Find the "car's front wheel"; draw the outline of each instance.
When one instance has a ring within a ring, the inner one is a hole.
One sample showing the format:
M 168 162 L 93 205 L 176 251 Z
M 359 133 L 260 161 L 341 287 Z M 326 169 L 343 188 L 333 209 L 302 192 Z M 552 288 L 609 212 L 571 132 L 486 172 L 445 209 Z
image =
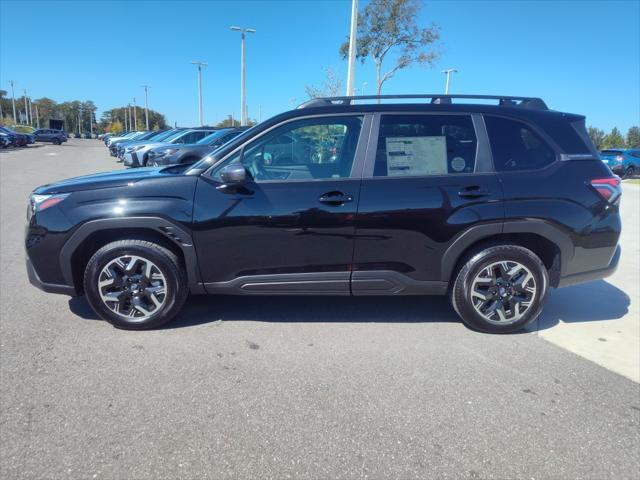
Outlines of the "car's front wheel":
M 634 175 L 634 167 L 631 166 L 627 168 L 624 173 L 623 178 L 628 179 L 632 178 Z
M 537 255 L 528 249 L 517 245 L 504 244 L 486 247 L 471 254 L 463 261 L 451 290 L 451 300 L 454 308 L 465 324 L 474 329 L 492 333 L 508 333 L 522 329 L 540 316 L 549 282 L 547 269 Z
M 90 304 L 99 316 L 119 328 L 136 330 L 154 328 L 166 323 L 173 319 L 185 302 L 188 292 L 185 272 L 177 256 L 169 250 L 155 243 L 142 240 L 120 240 L 108 244 L 98 250 L 91 258 L 86 266 L 84 278 L 84 290 Z

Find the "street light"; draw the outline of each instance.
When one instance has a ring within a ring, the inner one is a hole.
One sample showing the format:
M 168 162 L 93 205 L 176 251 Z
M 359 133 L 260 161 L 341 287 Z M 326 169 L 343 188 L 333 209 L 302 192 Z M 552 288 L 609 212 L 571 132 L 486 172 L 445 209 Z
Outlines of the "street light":
M 133 96 L 134 114 L 134 128 L 137 132 L 137 111 L 136 98 L 134 97 Z
M 347 86 L 346 96 L 353 96 L 355 93 L 355 59 L 357 55 L 356 46 L 357 42 L 356 38 L 357 32 L 358 6 L 358 0 L 352 0 L 351 19 L 349 42 L 348 59 Z
M 452 68 L 441 71 L 446 75 L 445 95 L 449 93 L 450 79 L 452 73 L 456 73 L 459 71 L 456 69 Z
M 145 93 L 145 111 L 146 129 L 148 132 L 149 128 L 148 105 L 148 89 L 151 87 L 148 85 L 141 85 L 144 89 Z
M 13 112 L 14 124 L 17 124 L 17 120 L 15 102 L 14 82 L 15 81 L 11 80 L 9 82 L 11 86 L 12 92 L 12 102 Z
M 25 113 L 25 124 L 28 124 L 29 122 L 29 113 L 27 101 L 27 92 L 25 88 L 24 90 L 24 95 Z
M 202 66 L 208 66 L 207 64 L 199 61 L 192 61 L 191 64 L 197 65 L 198 69 L 198 111 L 200 127 L 204 125 L 203 116 L 202 88 Z
M 238 27 L 236 26 L 231 26 L 230 29 L 232 30 L 241 32 L 241 115 L 240 113 L 241 121 L 241 126 L 246 126 L 247 124 L 246 99 L 245 86 L 245 33 L 256 33 L 256 29 Z

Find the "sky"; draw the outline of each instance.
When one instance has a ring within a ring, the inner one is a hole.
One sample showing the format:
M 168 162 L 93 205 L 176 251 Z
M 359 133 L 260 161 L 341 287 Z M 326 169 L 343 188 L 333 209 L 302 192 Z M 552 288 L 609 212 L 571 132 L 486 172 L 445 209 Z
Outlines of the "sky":
M 306 100 L 305 85 L 321 85 L 328 67 L 345 80 L 347 65 L 337 51 L 349 33 L 351 0 L 121 1 L 58 1 L 0 0 L 0 89 L 11 91 L 8 81 L 14 79 L 18 96 L 25 90 L 35 99 L 45 96 L 60 102 L 70 100 L 94 100 L 100 111 L 121 106 L 136 99 L 138 105 L 144 104 L 143 84 L 149 84 L 149 107 L 164 114 L 170 124 L 185 126 L 198 124 L 196 67 L 189 62 L 197 60 L 209 63 L 203 71 L 204 121 L 211 125 L 232 114 L 238 119 L 240 108 L 240 34 L 228 28 L 233 25 L 257 29 L 255 34 L 248 34 L 246 59 L 248 116 L 268 118 Z M 418 22 L 425 27 L 435 22 L 441 29 L 440 58 L 433 69 L 416 66 L 400 71 L 384 85 L 383 93 L 441 93 L 444 88 L 443 68 L 458 68 L 452 79 L 450 93 L 540 96 L 553 109 L 587 115 L 587 124 L 608 130 L 615 126 L 624 131 L 640 122 L 640 1 L 468 1 L 425 1 Z M 356 66 L 356 86 L 367 94 L 375 93 L 375 71 L 370 60 Z M 360 0 L 361 10 L 368 1 Z

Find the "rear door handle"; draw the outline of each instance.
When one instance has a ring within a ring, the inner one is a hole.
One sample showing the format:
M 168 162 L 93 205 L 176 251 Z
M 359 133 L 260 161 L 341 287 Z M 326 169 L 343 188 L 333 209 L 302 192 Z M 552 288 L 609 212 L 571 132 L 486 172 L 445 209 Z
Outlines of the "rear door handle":
M 353 201 L 353 197 L 337 191 L 332 192 L 328 192 L 322 195 L 319 199 L 320 202 L 331 205 L 341 205 L 345 203 Z
M 462 189 L 458 193 L 459 196 L 463 198 L 475 198 L 492 195 L 490 191 L 483 190 L 478 186 L 471 186 Z

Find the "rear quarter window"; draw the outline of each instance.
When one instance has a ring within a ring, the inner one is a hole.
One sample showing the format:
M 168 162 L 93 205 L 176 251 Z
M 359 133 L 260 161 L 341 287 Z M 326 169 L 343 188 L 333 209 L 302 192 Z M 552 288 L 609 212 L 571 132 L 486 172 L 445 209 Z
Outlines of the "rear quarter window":
M 494 166 L 497 172 L 505 172 L 541 169 L 556 161 L 556 153 L 547 143 L 527 125 L 518 121 L 501 117 L 484 116 L 493 157 Z

